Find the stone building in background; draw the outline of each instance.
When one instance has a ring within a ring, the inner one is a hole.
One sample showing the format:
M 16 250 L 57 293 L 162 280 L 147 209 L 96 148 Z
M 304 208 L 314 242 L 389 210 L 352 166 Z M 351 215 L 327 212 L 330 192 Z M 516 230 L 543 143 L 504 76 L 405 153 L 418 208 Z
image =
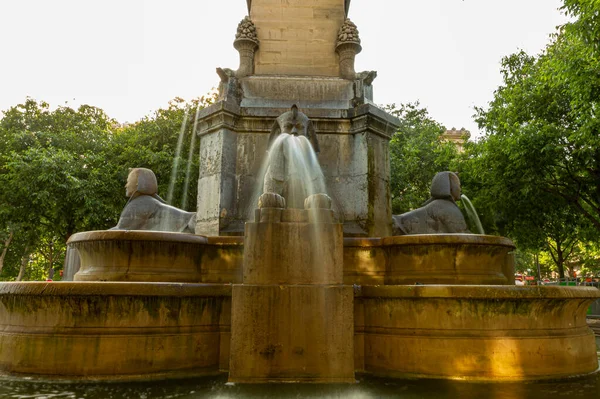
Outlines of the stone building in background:
M 453 127 L 452 129 L 446 130 L 446 132 L 441 135 L 441 140 L 444 142 L 451 142 L 456 145 L 459 152 L 463 152 L 464 144 L 468 141 L 471 136 L 470 132 L 464 128 L 462 128 L 459 130 Z

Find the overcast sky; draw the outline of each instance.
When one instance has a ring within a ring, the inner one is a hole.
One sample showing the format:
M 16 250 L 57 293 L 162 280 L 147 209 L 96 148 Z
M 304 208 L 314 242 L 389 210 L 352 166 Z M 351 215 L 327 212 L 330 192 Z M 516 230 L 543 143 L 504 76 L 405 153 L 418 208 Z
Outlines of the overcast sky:
M 238 54 L 232 45 L 238 22 L 247 14 L 246 0 L 0 0 L 0 111 L 26 100 L 27 96 L 48 102 L 53 106 L 64 104 L 75 106 L 84 103 L 97 106 L 121 122 L 133 122 L 161 107 L 177 96 L 189 99 L 205 94 L 218 84 L 215 67 L 238 68 Z M 465 127 L 477 135 L 477 128 L 472 119 L 474 106 L 485 106 L 500 83 L 499 64 L 502 57 L 521 49 L 533 54 L 539 53 L 549 41 L 549 35 L 567 19 L 559 10 L 561 0 L 352 0 L 349 16 L 359 28 L 363 50 L 357 57 L 356 71 L 377 70 L 378 76 L 374 83 L 375 103 L 382 104 L 418 101 L 429 110 L 432 117 L 448 127 Z

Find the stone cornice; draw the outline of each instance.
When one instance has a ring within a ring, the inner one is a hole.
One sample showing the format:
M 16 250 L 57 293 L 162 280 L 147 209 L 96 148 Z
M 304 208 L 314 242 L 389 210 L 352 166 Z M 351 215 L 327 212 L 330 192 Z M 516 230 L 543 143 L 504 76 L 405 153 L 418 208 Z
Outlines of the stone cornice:
M 365 104 L 355 108 L 346 110 L 324 110 L 312 109 L 306 110 L 309 117 L 312 121 L 317 134 L 357 134 L 367 132 L 389 139 L 397 131 L 400 121 L 377 107 L 370 104 Z M 281 115 L 286 110 L 275 108 L 245 108 L 225 101 L 221 101 L 206 108 L 199 113 L 198 126 L 198 135 L 201 136 L 221 129 L 225 129 L 240 133 L 269 133 L 277 116 Z

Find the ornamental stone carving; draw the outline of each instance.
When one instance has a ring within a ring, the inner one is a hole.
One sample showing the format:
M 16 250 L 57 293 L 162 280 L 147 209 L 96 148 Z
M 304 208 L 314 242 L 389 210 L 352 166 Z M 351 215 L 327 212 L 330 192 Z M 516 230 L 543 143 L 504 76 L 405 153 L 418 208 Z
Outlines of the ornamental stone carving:
M 469 233 L 465 219 L 456 203 L 461 197 L 461 188 L 459 179 L 457 175 L 448 171 L 437 173 L 433 179 L 430 191 L 431 195 L 430 199 L 421 208 L 399 215 L 393 215 L 393 235 L 434 234 L 463 233 Z
M 237 29 L 236 38 L 233 45 L 240 55 L 240 65 L 235 74 L 237 78 L 241 78 L 254 74 L 254 58 L 255 52 L 259 45 L 259 42 L 255 25 L 247 15 L 239 24 Z
M 339 55 L 340 75 L 343 79 L 353 80 L 356 78 L 356 74 L 354 66 L 356 54 L 360 53 L 362 49 L 360 43 L 359 32 L 355 24 L 350 19 L 346 19 L 339 31 L 337 40 L 336 51 Z

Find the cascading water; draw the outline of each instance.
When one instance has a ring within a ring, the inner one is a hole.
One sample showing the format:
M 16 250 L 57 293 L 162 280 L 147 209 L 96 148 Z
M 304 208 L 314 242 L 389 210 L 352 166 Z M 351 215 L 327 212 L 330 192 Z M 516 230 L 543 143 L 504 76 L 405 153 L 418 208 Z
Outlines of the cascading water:
M 187 206 L 188 194 L 189 183 L 191 172 L 191 168 L 195 147 L 197 127 L 198 125 L 198 119 L 200 108 L 200 104 L 198 104 L 196 108 L 191 140 L 188 156 L 184 186 L 183 193 L 182 206 L 181 208 L 185 210 Z
M 167 196 L 166 203 L 172 204 L 174 193 L 174 189 L 176 181 L 181 151 L 183 144 L 183 137 L 184 137 L 188 119 L 188 111 L 186 108 L 184 115 L 177 144 L 176 151 L 173 163 Z
M 480 220 L 476 211 L 471 201 L 466 195 L 462 194 L 460 199 L 463 201 L 467 215 L 472 224 L 477 230 L 477 234 L 485 235 L 485 233 Z
M 307 137 L 282 133 L 275 140 L 270 148 L 267 163 L 266 177 L 264 181 L 264 192 L 273 192 L 281 194 L 286 200 L 288 208 L 304 208 L 304 200 L 311 195 L 325 193 L 324 175 L 317 159 L 316 153 Z

